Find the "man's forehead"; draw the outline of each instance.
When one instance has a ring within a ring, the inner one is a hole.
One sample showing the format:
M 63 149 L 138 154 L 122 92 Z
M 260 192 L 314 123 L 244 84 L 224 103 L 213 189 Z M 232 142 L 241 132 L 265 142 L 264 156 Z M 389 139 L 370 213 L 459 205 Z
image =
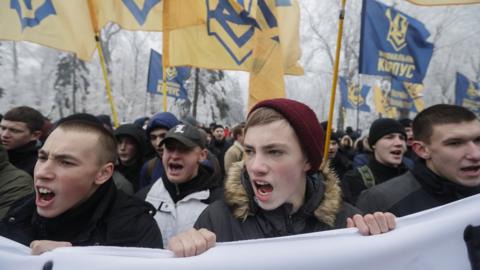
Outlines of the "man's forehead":
M 452 138 L 471 137 L 476 137 L 480 136 L 480 121 L 474 120 L 474 121 L 454 123 L 442 124 L 433 125 L 431 139 L 440 140 L 444 140 Z
M 28 127 L 26 123 L 25 122 L 17 121 L 13 121 L 2 119 L 0 123 L 0 126 L 8 128 L 13 128 L 17 129 L 28 130 Z

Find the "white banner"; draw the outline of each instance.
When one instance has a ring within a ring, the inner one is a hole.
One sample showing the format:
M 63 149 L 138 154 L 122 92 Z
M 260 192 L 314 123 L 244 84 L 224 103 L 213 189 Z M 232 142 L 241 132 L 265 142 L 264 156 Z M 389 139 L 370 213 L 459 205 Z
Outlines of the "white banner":
M 30 249 L 0 236 L 0 270 L 33 269 L 44 269 L 46 263 L 53 264 L 53 270 L 99 270 L 112 269 L 119 270 L 136 269 L 140 270 L 177 269 L 226 269 L 230 270 L 273 269 L 369 269 L 383 269 L 414 270 L 437 269 L 454 270 L 470 269 L 466 246 L 463 240 L 463 233 L 466 226 L 470 224 L 476 226 L 480 225 L 480 194 L 473 197 L 444 206 L 398 219 L 397 228 L 391 232 L 380 235 L 367 237 L 359 235 L 356 229 L 346 229 L 278 238 L 225 243 L 220 244 L 199 256 L 188 258 L 172 258 L 172 252 L 156 249 L 105 247 L 79 247 L 61 248 L 36 256 L 29 255 Z

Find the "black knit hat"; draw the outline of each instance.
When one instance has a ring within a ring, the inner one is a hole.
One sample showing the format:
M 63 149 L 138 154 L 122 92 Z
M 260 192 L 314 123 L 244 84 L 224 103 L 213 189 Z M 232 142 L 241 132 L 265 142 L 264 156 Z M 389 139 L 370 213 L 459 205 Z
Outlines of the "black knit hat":
M 324 143 L 324 137 L 323 130 L 313 110 L 306 105 L 297 101 L 281 98 L 265 100 L 258 103 L 250 110 L 249 115 L 258 108 L 267 107 L 276 111 L 286 118 L 286 119 L 293 128 L 298 138 L 303 150 L 312 168 L 308 171 L 309 174 L 318 171 L 320 165 L 323 157 Z
M 376 142 L 382 138 L 383 136 L 394 133 L 398 133 L 402 134 L 406 138 L 406 134 L 404 126 L 401 124 L 396 120 L 388 118 L 380 118 L 382 119 L 378 119 L 373 122 L 370 128 L 368 139 L 369 144 L 372 148 L 376 143 Z

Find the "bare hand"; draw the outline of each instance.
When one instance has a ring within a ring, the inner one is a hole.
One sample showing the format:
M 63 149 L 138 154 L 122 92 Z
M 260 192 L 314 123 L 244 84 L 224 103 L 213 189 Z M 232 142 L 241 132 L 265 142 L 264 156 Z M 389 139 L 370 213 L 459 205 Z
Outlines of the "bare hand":
M 214 246 L 216 241 L 216 235 L 212 232 L 206 229 L 202 229 L 198 230 L 192 228 L 171 238 L 168 244 L 168 249 L 174 252 L 176 257 L 186 257 L 198 255 L 204 252 Z
M 30 243 L 31 253 L 33 255 L 39 255 L 45 252 L 50 251 L 56 248 L 61 247 L 70 247 L 73 245 L 69 242 L 64 242 L 45 240 L 35 240 Z
M 384 213 L 380 212 L 376 212 L 373 214 L 368 214 L 364 216 L 357 214 L 352 217 L 354 218 L 347 218 L 347 228 L 357 227 L 359 231 L 362 235 L 374 235 L 384 233 L 394 229 L 396 225 L 395 217 L 392 213 L 386 212 Z

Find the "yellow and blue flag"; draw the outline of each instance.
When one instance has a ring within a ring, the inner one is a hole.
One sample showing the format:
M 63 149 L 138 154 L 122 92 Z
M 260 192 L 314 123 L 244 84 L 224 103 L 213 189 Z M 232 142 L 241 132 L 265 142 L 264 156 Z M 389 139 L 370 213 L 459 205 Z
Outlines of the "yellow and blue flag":
M 457 72 L 456 76 L 455 103 L 457 105 L 465 107 L 471 110 L 480 116 L 480 82 L 475 82 L 469 79 L 461 73 Z
M 409 2 L 413 3 L 413 4 L 429 6 L 449 5 L 456 5 L 475 4 L 479 4 L 480 2 L 480 0 L 406 0 Z
M 6 40 L 23 41 L 29 41 L 53 48 L 74 53 L 82 60 L 90 60 L 96 48 L 94 28 L 92 24 L 87 1 L 83 0 L 70 0 L 66 1 L 58 0 L 2 0 L 0 3 L 0 39 Z
M 267 0 L 263 1 L 259 1 L 257 6 L 250 10 L 250 18 L 254 19 L 257 28 L 254 37 L 254 46 L 252 52 L 252 66 L 250 72 L 248 107 L 250 108 L 262 100 L 274 98 L 283 98 L 286 96 L 285 91 L 284 76 L 284 66 L 282 62 L 282 50 L 278 8 L 279 3 L 274 0 Z
M 99 29 L 109 22 L 116 23 L 125 29 L 131 30 L 154 31 L 162 31 L 163 23 L 162 19 L 163 5 L 162 0 L 146 0 L 142 1 L 130 0 L 90 0 L 94 14 L 98 22 Z
M 367 103 L 367 97 L 370 91 L 371 87 L 364 84 L 360 89 L 360 86 L 348 83 L 345 77 L 340 77 L 340 82 L 339 80 L 340 85 L 341 97 L 341 104 L 343 108 L 348 109 L 357 110 L 367 112 L 371 111 L 370 107 Z
M 397 80 L 415 83 L 422 83 L 427 71 L 433 52 L 434 45 L 427 41 L 430 34 L 422 23 L 416 19 L 374 0 L 364 0 L 362 10 L 362 19 L 360 49 L 359 73 L 372 75 L 392 77 Z
M 167 78 L 167 96 L 173 97 L 177 99 L 188 99 L 188 94 L 185 85 L 186 80 L 190 77 L 190 73 L 191 69 L 187 67 L 169 67 L 166 72 Z M 147 87 L 147 92 L 155 94 L 163 94 L 162 88 L 163 76 L 162 55 L 156 51 L 152 49 L 150 56 L 148 76 Z
M 407 109 L 412 112 L 416 113 L 422 111 L 425 107 L 423 96 L 423 91 L 424 89 L 423 84 L 418 84 L 396 80 L 392 78 L 391 85 L 391 90 L 388 95 L 389 99 L 389 104 L 394 107 L 400 109 Z
M 230 0 L 209 0 L 201 1 L 184 0 L 182 1 L 170 1 L 170 10 L 165 12 L 163 16 L 169 16 L 168 24 L 169 32 L 169 65 L 174 66 L 193 66 L 214 69 L 221 69 L 251 71 L 256 64 L 253 55 L 256 44 L 256 35 L 263 35 L 263 31 L 277 31 L 272 29 L 280 26 L 278 37 L 271 37 L 280 40 L 281 52 L 279 60 L 286 74 L 303 75 L 303 70 L 298 63 L 300 57 L 299 34 L 299 8 L 296 0 L 277 0 L 273 5 L 269 4 L 270 0 L 246 0 L 242 1 Z M 260 28 L 258 21 L 259 16 L 267 19 L 267 28 Z M 273 17 L 272 7 L 277 7 L 278 14 Z M 172 6 L 178 6 L 174 10 Z

